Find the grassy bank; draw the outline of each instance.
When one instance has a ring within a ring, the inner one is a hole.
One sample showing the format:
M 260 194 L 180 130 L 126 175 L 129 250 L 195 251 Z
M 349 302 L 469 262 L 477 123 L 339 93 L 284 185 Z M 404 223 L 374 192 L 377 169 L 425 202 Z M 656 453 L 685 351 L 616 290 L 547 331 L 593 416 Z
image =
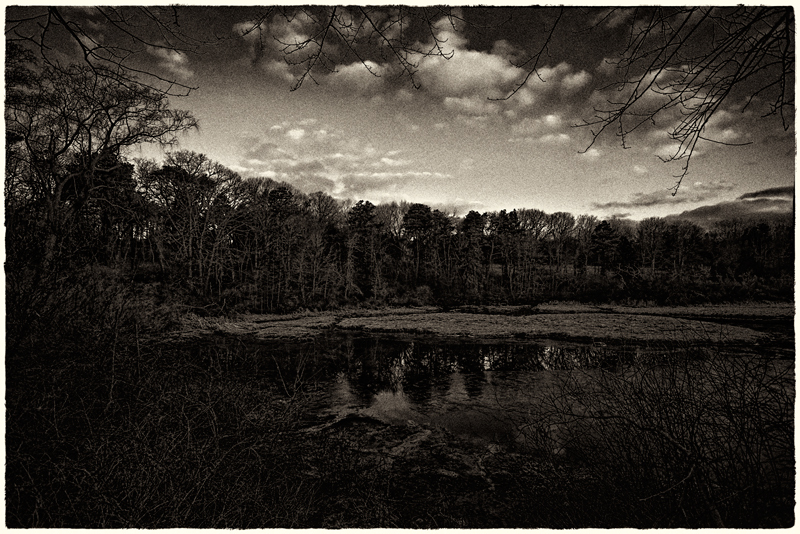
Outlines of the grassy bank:
M 282 315 L 241 315 L 223 318 L 203 318 L 190 314 L 183 316 L 180 328 L 173 334 L 177 337 L 194 338 L 214 333 L 218 334 L 248 336 L 259 339 L 310 339 L 327 330 L 342 330 L 389 333 L 403 333 L 484 339 L 555 339 L 585 341 L 645 342 L 652 343 L 677 341 L 752 344 L 769 341 L 771 335 L 747 327 L 724 324 L 737 320 L 766 318 L 781 321 L 791 321 L 795 312 L 791 304 L 770 304 L 752 303 L 748 305 L 665 307 L 592 306 L 580 304 L 555 303 L 531 307 L 466 307 L 446 312 L 433 307 L 407 308 L 363 309 Z
M 475 528 L 678 527 L 786 527 L 793 524 L 794 471 L 793 410 L 795 393 L 793 367 L 772 357 L 739 359 L 726 352 L 727 340 L 749 344 L 762 341 L 765 332 L 701 320 L 720 315 L 723 311 L 591 308 L 559 304 L 534 308 L 461 309 L 444 313 L 430 307 L 215 319 L 184 315 L 167 343 L 148 337 L 128 296 L 98 291 L 93 297 L 100 320 L 75 323 L 75 333 L 93 324 L 91 338 L 63 335 L 40 351 L 22 350 L 6 353 L 6 524 L 10 527 L 69 528 L 220 528 L 321 527 Z M 651 338 L 674 328 L 687 335 L 670 341 L 675 357 L 614 371 L 558 372 L 558 387 L 535 400 L 539 410 L 525 413 L 518 426 L 524 449 L 510 449 L 460 439 L 437 427 L 403 423 L 391 425 L 365 417 L 319 420 L 314 409 L 318 391 L 310 363 L 315 353 L 302 351 L 293 359 L 278 359 L 275 352 L 242 350 L 198 343 L 208 333 L 279 340 L 311 339 L 328 329 L 390 330 L 450 336 L 513 337 L 520 335 L 590 337 L 615 325 L 623 339 Z M 789 308 L 764 307 L 763 316 L 791 317 Z M 696 348 L 695 327 L 711 337 L 700 351 Z M 758 313 L 751 306 L 738 313 Z

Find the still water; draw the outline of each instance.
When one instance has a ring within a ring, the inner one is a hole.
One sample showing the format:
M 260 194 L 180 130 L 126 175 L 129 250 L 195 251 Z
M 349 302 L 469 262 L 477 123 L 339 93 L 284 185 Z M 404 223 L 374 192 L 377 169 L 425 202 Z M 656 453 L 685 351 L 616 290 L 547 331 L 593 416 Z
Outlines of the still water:
M 321 338 L 309 343 L 285 344 L 245 344 L 228 340 L 220 341 L 239 358 L 243 351 L 249 353 L 247 360 L 256 364 L 247 366 L 247 380 L 257 379 L 288 395 L 299 392 L 311 400 L 312 412 L 308 423 L 355 414 L 366 416 L 391 424 L 404 424 L 409 421 L 441 427 L 459 436 L 487 442 L 512 443 L 519 440 L 519 427 L 532 406 L 559 376 L 574 369 L 611 368 L 637 349 L 621 350 L 595 345 L 518 342 L 471 343 L 386 336 L 337 334 Z

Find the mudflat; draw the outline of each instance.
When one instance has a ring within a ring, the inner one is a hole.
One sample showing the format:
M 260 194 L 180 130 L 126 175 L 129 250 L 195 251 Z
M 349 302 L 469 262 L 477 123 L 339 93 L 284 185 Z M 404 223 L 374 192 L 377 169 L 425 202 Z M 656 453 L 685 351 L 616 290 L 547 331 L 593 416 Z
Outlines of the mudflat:
M 754 344 L 773 341 L 777 337 L 790 335 L 794 312 L 793 303 L 752 303 L 729 305 L 644 307 L 605 305 L 599 306 L 576 303 L 549 303 L 536 306 L 466 306 L 446 311 L 435 307 L 364 309 L 355 309 L 319 312 L 302 312 L 286 315 L 266 315 L 244 314 L 232 317 L 206 318 L 188 315 L 183 318 L 181 326 L 173 335 L 182 339 L 214 334 L 250 336 L 258 339 L 293 340 L 310 339 L 327 331 L 356 331 L 483 339 L 552 339 L 596 342 L 672 342 Z

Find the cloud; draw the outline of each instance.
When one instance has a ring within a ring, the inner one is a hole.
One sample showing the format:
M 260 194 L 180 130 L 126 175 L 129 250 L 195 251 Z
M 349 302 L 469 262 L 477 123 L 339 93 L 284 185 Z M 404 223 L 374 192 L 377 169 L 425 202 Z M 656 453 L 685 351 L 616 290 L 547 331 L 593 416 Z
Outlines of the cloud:
M 305 135 L 305 130 L 301 128 L 294 128 L 286 131 L 286 136 L 296 141 L 302 139 Z
M 629 209 L 703 202 L 715 199 L 734 188 L 733 184 L 723 181 L 718 181 L 709 183 L 697 182 L 693 184 L 683 184 L 676 195 L 672 195 L 672 189 L 666 189 L 645 193 L 637 193 L 631 196 L 629 200 L 604 203 L 594 203 L 593 207 L 597 209 Z
M 288 82 L 294 82 L 305 67 L 305 62 L 315 51 L 314 47 L 303 46 L 309 40 L 317 22 L 302 9 L 290 16 L 277 14 L 270 20 L 252 20 L 233 24 L 233 33 L 241 35 L 248 48 L 244 61 L 259 68 L 272 77 Z M 329 53 L 335 56 L 338 45 L 332 42 L 326 44 Z M 287 55 L 291 56 L 292 66 L 286 60 Z
M 523 135 L 534 135 L 538 134 L 551 133 L 563 124 L 563 120 L 559 114 L 549 114 L 538 117 L 525 117 L 518 122 L 512 125 L 511 130 L 514 134 Z
M 387 157 L 391 154 L 387 154 L 387 156 L 383 157 L 377 162 L 373 163 L 373 166 L 384 166 L 393 167 L 406 166 L 412 163 L 408 160 L 400 160 Z
M 462 113 L 470 115 L 477 115 L 498 114 L 501 108 L 499 104 L 477 96 L 471 96 L 469 97 L 445 97 L 444 104 L 446 108 Z
M 528 84 L 531 88 L 538 93 L 548 93 L 557 92 L 560 94 L 564 92 L 573 92 L 587 84 L 591 79 L 591 75 L 583 70 L 576 73 L 573 72 L 573 67 L 568 63 L 562 62 L 553 67 L 546 66 L 538 70 L 538 76 L 530 78 Z
M 617 64 L 619 60 L 615 58 L 603 58 L 595 69 L 595 73 L 604 76 L 611 76 L 617 72 Z
M 236 169 L 244 177 L 266 177 L 288 183 L 306 193 L 322 191 L 339 198 L 362 198 L 370 200 L 380 199 L 389 195 L 402 196 L 399 191 L 408 181 L 417 179 L 436 180 L 449 177 L 445 174 L 418 167 L 413 159 L 407 157 L 399 150 L 378 150 L 365 139 L 346 135 L 334 127 L 312 120 L 286 121 L 268 128 L 259 138 L 252 137 L 243 139 L 241 143 L 245 148 Z
M 417 178 L 436 179 L 446 178 L 448 175 L 436 172 L 407 170 L 407 171 L 390 172 L 386 171 L 378 172 L 358 172 L 343 174 L 331 180 L 336 184 L 331 193 L 341 198 L 354 198 L 385 199 L 397 197 L 401 186 L 409 180 Z
M 459 114 L 455 118 L 455 122 L 462 124 L 468 127 L 481 129 L 486 127 L 490 119 L 490 115 L 473 115 L 475 116 Z
M 425 58 L 420 63 L 417 79 L 425 91 L 437 96 L 448 97 L 482 96 L 484 98 L 502 98 L 511 90 L 513 84 L 521 80 L 522 71 L 509 63 L 507 59 L 490 53 L 463 49 L 456 50 L 452 58 L 433 57 Z
M 602 154 L 602 152 L 596 148 L 592 147 L 584 152 L 578 152 L 577 157 L 592 159 L 598 159 Z
M 591 80 L 591 75 L 585 71 L 581 70 L 582 71 L 572 74 L 567 74 L 561 81 L 562 88 L 569 92 L 575 91 L 587 85 Z
M 794 186 L 784 186 L 780 187 L 775 187 L 762 190 L 741 195 L 737 200 L 743 200 L 764 198 L 789 199 L 793 199 L 794 197 L 795 190 Z
M 473 115 L 485 113 L 499 113 L 507 109 L 529 108 L 547 95 L 563 98 L 586 86 L 591 81 L 591 75 L 583 70 L 576 72 L 570 64 L 563 62 L 553 66 L 543 66 L 508 100 L 487 102 L 487 99 L 499 99 L 507 97 L 525 78 L 527 71 L 514 66 L 527 58 L 527 53 L 504 39 L 495 41 L 489 51 L 470 50 L 462 37 L 447 29 L 443 35 L 447 40 L 443 50 L 445 54 L 452 52 L 451 58 L 435 56 L 422 58 L 416 76 L 425 94 L 442 100 L 448 108 L 457 113 L 464 113 Z M 438 22 L 441 28 L 449 23 L 446 19 Z
M 637 174 L 647 174 L 649 171 L 646 167 L 638 165 L 634 165 L 633 167 L 633 171 Z
M 757 198 L 753 200 L 744 200 L 740 199 L 713 204 L 682 212 L 676 215 L 670 215 L 664 218 L 670 220 L 688 220 L 706 228 L 712 228 L 714 224 L 720 221 L 734 219 L 742 222 L 765 220 L 784 219 L 791 222 L 793 218 L 793 202 L 787 199 L 765 198 Z
M 405 113 L 401 112 L 397 112 L 394 116 L 394 120 L 408 130 L 415 131 L 419 130 L 419 125 L 415 124 Z
M 384 88 L 384 77 L 387 71 L 385 67 L 374 62 L 369 60 L 362 62 L 358 61 L 350 64 L 336 67 L 335 72 L 329 75 L 326 83 L 329 83 L 331 87 L 354 92 L 358 94 L 373 94 L 380 91 Z
M 570 136 L 564 133 L 558 134 L 548 134 L 543 136 L 538 139 L 539 142 L 546 143 L 566 143 L 571 140 Z
M 494 41 L 490 54 L 501 57 L 511 62 L 517 64 L 524 61 L 526 54 L 524 50 L 512 44 L 504 39 Z
M 189 61 L 187 55 L 182 51 L 166 48 L 148 47 L 147 50 L 149 54 L 159 59 L 158 66 L 177 76 L 184 78 L 190 78 L 194 76 L 194 72 L 188 67 Z

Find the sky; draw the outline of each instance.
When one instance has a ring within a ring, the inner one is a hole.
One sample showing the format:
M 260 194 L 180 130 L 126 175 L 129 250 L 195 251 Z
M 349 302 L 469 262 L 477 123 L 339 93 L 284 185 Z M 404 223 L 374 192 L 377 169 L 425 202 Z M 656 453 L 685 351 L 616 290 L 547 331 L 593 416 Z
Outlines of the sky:
M 730 212 L 793 209 L 795 154 L 795 128 L 784 131 L 779 120 L 761 117 L 766 102 L 756 101 L 743 111 L 742 98 L 725 101 L 706 130 L 707 137 L 744 146 L 703 143 L 696 148 L 689 171 L 675 196 L 671 192 L 683 163 L 664 163 L 659 159 L 675 148 L 668 134 L 674 114 L 647 125 L 623 147 L 611 129 L 593 143 L 590 128 L 579 125 L 595 116 L 594 109 L 620 96 L 612 84 L 625 77 L 610 63 L 624 47 L 625 36 L 640 15 L 634 10 L 570 10 L 540 61 L 538 72 L 513 97 L 503 100 L 526 74 L 513 63 L 523 61 L 537 49 L 555 12 L 532 8 L 464 10 L 458 12 L 469 24 L 459 23 L 459 33 L 438 20 L 446 57 L 421 58 L 415 75 L 416 89 L 408 77 L 397 77 L 397 66 L 374 54 L 365 59 L 368 69 L 352 55 L 334 55 L 330 71 L 321 71 L 292 92 L 300 68 L 287 64 L 282 47 L 309 34 L 310 22 L 301 16 L 290 20 L 273 13 L 257 24 L 263 8 L 210 6 L 180 13 L 182 28 L 190 35 L 228 37 L 187 53 L 151 48 L 139 59 L 147 67 L 196 88 L 187 96 L 170 98 L 174 108 L 190 110 L 201 124 L 198 130 L 181 136 L 178 148 L 200 152 L 246 177 L 266 177 L 286 182 L 304 192 L 323 191 L 339 199 L 418 202 L 462 216 L 472 209 L 481 212 L 525 208 L 637 219 L 733 205 Z M 85 7 L 68 12 L 99 40 L 120 38 Z M 164 157 L 156 146 L 136 150 L 131 156 Z M 420 34 L 419 43 L 430 44 L 430 37 Z

